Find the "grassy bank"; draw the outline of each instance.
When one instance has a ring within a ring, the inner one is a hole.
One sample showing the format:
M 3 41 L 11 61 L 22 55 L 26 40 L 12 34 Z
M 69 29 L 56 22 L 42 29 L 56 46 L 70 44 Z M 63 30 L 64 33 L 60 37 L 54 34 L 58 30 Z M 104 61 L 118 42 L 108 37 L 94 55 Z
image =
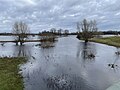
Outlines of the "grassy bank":
M 94 42 L 101 43 L 113 46 L 118 47 L 120 47 L 120 36 L 113 36 L 111 37 L 98 38 L 95 38 L 88 40 Z
M 4 57 L 6 58 L 0 58 L 0 90 L 23 90 L 23 83 L 22 78 L 20 74 L 18 74 L 19 70 L 19 65 L 25 62 L 26 61 L 25 58 L 20 57 L 16 58 L 10 58 Z

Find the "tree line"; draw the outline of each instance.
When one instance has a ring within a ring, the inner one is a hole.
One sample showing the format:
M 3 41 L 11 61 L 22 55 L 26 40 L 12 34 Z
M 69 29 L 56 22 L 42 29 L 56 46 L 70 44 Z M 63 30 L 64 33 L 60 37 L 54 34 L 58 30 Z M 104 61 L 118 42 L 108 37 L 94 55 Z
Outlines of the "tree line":
M 14 39 L 16 42 L 16 44 L 17 46 L 19 41 L 21 46 L 22 44 L 23 46 L 24 41 L 30 36 L 27 34 L 30 34 L 30 28 L 29 27 L 25 22 L 21 21 L 18 21 L 14 23 L 13 26 L 12 32 L 11 35 L 15 34 L 14 35 Z M 42 35 L 42 37 L 44 37 L 45 42 L 47 38 L 48 41 L 48 39 L 51 40 L 51 36 L 58 35 L 68 35 L 69 34 L 69 30 L 65 30 L 61 29 L 57 30 L 55 28 L 51 28 L 53 29 L 50 29 L 50 31 L 47 31 L 45 30 L 39 33 L 38 34 L 38 35 Z M 52 39 L 53 40 L 54 40 L 53 36 Z M 46 35 L 48 36 L 45 36 Z
M 77 29 L 77 32 L 71 33 L 70 34 L 69 30 L 65 29 L 67 30 L 59 29 L 58 30 L 55 28 L 51 28 L 50 31 L 48 31 L 44 30 L 43 32 L 40 33 L 51 33 L 57 35 L 77 35 L 77 38 L 80 39 L 85 40 L 83 41 L 88 42 L 89 39 L 94 37 L 99 34 L 119 34 L 120 32 L 114 31 L 108 31 L 98 32 L 97 24 L 96 20 L 91 20 L 83 19 L 83 20 L 79 22 L 78 21 L 76 25 Z M 14 36 L 14 40 L 17 42 L 20 42 L 20 46 L 21 45 L 25 42 L 23 41 L 27 39 L 29 35 L 26 35 L 30 33 L 30 29 L 29 27 L 25 22 L 21 21 L 18 21 L 14 23 L 13 26 L 12 33 L 10 34 L 17 34 Z M 3 34 L 7 34 L 9 33 L 5 33 Z

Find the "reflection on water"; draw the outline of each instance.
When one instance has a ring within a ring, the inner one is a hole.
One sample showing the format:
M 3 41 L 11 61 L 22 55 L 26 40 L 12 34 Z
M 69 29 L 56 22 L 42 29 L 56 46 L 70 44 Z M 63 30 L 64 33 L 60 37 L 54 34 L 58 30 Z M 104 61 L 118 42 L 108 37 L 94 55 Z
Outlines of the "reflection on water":
M 52 89 L 53 90 L 72 90 L 72 82 L 68 80 L 66 79 L 68 79 L 67 76 L 68 75 L 62 75 L 60 76 L 52 76 L 46 79 L 46 77 L 44 80 L 48 88 Z
M 92 87 L 87 87 L 85 86 L 85 82 L 83 78 L 79 77 L 76 75 L 75 74 L 71 75 L 65 74 L 61 74 L 63 75 L 51 76 L 49 77 L 44 79 L 44 83 L 45 82 L 48 89 L 53 90 L 78 90 L 82 89 L 83 90 L 87 90 L 91 88 Z M 94 90 L 93 88 L 92 90 Z
M 77 56 L 78 58 L 81 54 L 82 59 L 85 60 L 94 60 L 96 56 L 96 48 L 95 44 L 91 43 L 87 42 L 89 43 L 81 42 L 80 42 L 78 46 Z
M 5 43 L 1 43 L 1 46 L 4 46 Z
M 115 48 L 117 49 L 115 53 L 115 54 L 119 56 L 120 54 L 120 48 Z
M 13 55 L 16 57 L 30 57 L 31 55 L 31 50 L 29 46 L 23 45 L 21 46 L 14 46 L 14 51 Z
M 109 63 L 108 66 L 115 71 L 118 69 L 119 69 L 119 65 L 117 64 L 117 60 L 118 62 L 120 58 L 119 54 L 120 56 L 120 49 L 119 48 L 115 48 L 117 49 L 115 53 L 115 57 L 114 55 L 115 59 L 113 62 L 114 63 Z

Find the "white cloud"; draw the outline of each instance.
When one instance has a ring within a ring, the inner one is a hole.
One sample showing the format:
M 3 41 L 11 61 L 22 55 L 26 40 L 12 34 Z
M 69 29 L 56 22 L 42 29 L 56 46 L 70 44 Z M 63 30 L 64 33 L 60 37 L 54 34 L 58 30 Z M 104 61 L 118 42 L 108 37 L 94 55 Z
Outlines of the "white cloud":
M 116 16 L 120 15 L 120 12 L 118 12 L 114 15 Z
M 30 4 L 35 5 L 37 4 L 33 1 L 35 0 L 25 0 L 24 1 L 29 3 Z

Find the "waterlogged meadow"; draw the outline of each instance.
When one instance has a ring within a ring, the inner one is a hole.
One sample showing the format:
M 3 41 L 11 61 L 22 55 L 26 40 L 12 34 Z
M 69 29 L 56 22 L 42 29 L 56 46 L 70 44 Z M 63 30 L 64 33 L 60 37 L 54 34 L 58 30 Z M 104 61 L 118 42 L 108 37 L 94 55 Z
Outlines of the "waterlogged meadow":
M 59 37 L 57 42 L 47 44 L 43 43 L 33 42 L 35 43 L 26 43 L 25 42 L 23 46 L 17 46 L 13 43 L 4 43 L 6 44 L 0 46 L 0 50 L 1 50 L 0 56 L 11 56 L 9 57 L 15 56 L 13 57 L 23 56 L 27 57 L 28 61 L 20 66 L 21 71 L 18 72 L 23 76 L 23 80 L 24 90 L 104 90 L 106 89 L 113 84 L 120 81 L 120 58 L 119 54 L 116 54 L 116 52 L 120 51 L 119 48 L 102 44 L 94 43 L 89 41 L 86 45 L 83 41 L 76 39 L 76 36 L 70 36 L 66 37 Z M 44 45 L 48 45 L 46 46 L 44 48 Z

